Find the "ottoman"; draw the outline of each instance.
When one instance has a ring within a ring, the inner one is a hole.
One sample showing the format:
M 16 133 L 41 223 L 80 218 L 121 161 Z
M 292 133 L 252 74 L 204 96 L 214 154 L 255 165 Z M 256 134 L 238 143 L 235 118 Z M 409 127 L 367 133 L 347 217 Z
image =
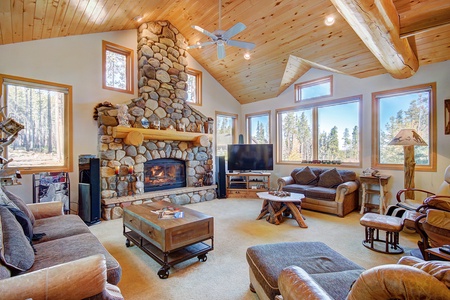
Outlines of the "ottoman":
M 373 213 L 366 213 L 360 220 L 360 224 L 365 226 L 365 240 L 363 240 L 363 245 L 368 248 L 374 251 L 390 254 L 398 254 L 403 253 L 403 249 L 399 245 L 399 233 L 403 228 L 403 219 L 401 218 Z M 385 240 L 380 239 L 379 230 L 387 231 Z
M 256 292 L 260 300 L 267 299 L 275 300 L 275 296 L 280 294 L 278 287 L 278 279 L 279 275 L 284 268 L 293 265 L 300 267 L 306 271 L 330 296 L 336 299 L 345 299 L 352 284 L 364 270 L 362 267 L 354 263 L 329 247 L 321 242 L 290 242 L 286 243 L 265 244 L 253 246 L 248 248 L 246 254 L 246 258 L 249 265 L 250 285 L 251 292 Z

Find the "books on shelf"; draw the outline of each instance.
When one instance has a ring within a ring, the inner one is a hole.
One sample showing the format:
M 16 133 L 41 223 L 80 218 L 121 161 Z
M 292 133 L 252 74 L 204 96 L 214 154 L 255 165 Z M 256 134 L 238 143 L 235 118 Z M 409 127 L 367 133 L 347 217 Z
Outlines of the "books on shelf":
M 185 213 L 179 210 L 181 209 L 170 206 L 159 209 L 152 210 L 153 213 L 158 214 L 158 218 L 161 219 L 176 219 L 183 218 Z

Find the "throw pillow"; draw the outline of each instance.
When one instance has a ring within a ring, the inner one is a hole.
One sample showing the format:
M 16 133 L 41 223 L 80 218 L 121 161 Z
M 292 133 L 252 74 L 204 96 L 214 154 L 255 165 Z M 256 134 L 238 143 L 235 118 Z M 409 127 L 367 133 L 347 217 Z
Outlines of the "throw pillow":
M 10 192 L 3 186 L 2 187 L 0 193 L 3 192 L 7 197 L 10 200 L 22 211 L 27 215 L 33 226 L 35 222 L 35 218 L 33 214 L 26 204 L 21 198 L 14 194 Z
M 11 200 L 9 198 L 4 192 L 3 187 L 0 190 L 0 205 L 9 206 L 14 207 L 19 209 L 17 205 Z
M 31 242 L 33 238 L 33 228 L 30 220 L 21 210 L 14 207 L 8 206 L 3 206 L 7 208 L 8 208 L 10 212 L 14 215 L 17 221 L 21 226 L 25 235 L 28 239 Z
M 297 183 L 303 185 L 307 185 L 309 184 L 316 179 L 316 176 L 311 169 L 307 166 L 300 171 L 296 173 L 294 178 L 296 182 Z
M 24 233 L 23 232 L 22 228 L 8 208 L 0 206 L 0 236 L 0 259 L 3 264 L 12 270 L 19 271 L 25 271 L 31 268 L 34 263 L 35 256 L 34 251 Z
M 322 172 L 319 176 L 318 186 L 322 187 L 331 188 L 336 186 L 344 182 L 342 178 L 338 172 L 335 168 Z

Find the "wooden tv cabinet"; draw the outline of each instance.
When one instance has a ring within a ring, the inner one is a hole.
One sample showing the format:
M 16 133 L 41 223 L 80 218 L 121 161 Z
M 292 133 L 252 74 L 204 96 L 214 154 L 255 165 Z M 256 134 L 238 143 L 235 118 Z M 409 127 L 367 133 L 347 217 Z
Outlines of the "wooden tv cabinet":
M 271 173 L 256 173 L 249 172 L 245 173 L 226 173 L 226 198 L 258 198 L 257 193 L 262 192 L 268 191 L 270 187 L 270 177 Z

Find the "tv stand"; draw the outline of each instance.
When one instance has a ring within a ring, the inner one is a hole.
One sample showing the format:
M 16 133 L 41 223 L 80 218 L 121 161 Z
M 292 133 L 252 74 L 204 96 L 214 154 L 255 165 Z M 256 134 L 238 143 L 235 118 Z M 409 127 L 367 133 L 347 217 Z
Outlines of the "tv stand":
M 270 177 L 271 173 L 257 172 L 259 173 L 247 172 L 243 173 L 226 173 L 226 198 L 258 198 L 256 193 L 261 192 L 265 192 L 269 190 L 270 186 Z

